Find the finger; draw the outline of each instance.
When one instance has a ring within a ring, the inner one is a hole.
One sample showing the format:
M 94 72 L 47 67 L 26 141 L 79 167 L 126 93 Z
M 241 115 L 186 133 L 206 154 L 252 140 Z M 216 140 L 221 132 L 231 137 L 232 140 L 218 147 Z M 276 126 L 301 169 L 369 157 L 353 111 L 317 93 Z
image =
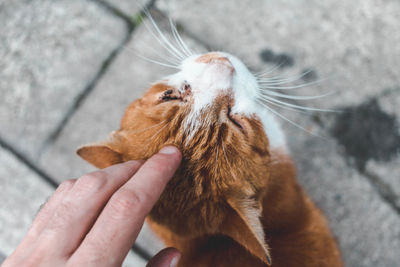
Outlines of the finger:
M 55 210 L 65 196 L 70 190 L 76 182 L 76 179 L 71 179 L 62 182 L 57 188 L 53 195 L 41 206 L 39 211 L 36 216 L 26 236 L 28 238 L 34 238 L 40 235 L 41 232 L 47 224 L 49 220 L 53 215 Z
M 104 169 L 87 174 L 78 179 L 59 204 L 53 215 L 40 236 L 38 247 L 42 248 L 42 246 L 51 247 L 54 252 L 55 256 L 70 256 L 79 245 L 84 237 L 91 227 L 105 205 L 114 192 L 126 182 L 138 169 L 141 165 L 143 161 L 132 161 L 121 164 L 118 164 Z
M 73 256 L 77 259 L 90 255 L 94 262 L 100 257 L 105 266 L 112 263 L 104 259 L 113 260 L 112 264 L 117 264 L 122 263 L 139 232 L 143 224 L 146 215 L 148 214 L 177 168 L 181 159 L 181 155 L 177 148 L 169 146 L 165 148 L 145 162 L 133 178 L 131 179 L 114 194 L 109 201 L 91 230 L 85 238 L 80 247 Z
M 33 245 L 36 241 L 51 217 L 52 217 L 57 206 L 59 205 L 66 194 L 73 186 L 76 180 L 77 179 L 70 179 L 72 180 L 67 180 L 61 183 L 51 197 L 42 206 L 32 223 L 32 224 L 23 240 L 18 246 L 12 255 L 16 254 L 20 255 L 28 255 L 32 249 Z
M 162 250 L 153 257 L 150 260 L 146 266 L 147 267 L 176 267 L 178 263 L 181 256 L 180 252 L 175 248 L 169 247 L 171 248 L 166 248 Z

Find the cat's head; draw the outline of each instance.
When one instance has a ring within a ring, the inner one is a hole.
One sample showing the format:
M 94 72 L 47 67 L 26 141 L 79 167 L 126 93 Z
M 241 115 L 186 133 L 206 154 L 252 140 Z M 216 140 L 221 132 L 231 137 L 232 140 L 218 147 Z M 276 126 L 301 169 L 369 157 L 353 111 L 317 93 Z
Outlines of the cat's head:
M 135 159 L 147 159 L 165 145 L 172 144 L 180 148 L 183 155 L 183 163 L 173 179 L 191 179 L 187 189 L 200 199 L 204 196 L 223 199 L 239 216 L 244 228 L 248 230 L 248 237 L 240 236 L 230 236 L 268 263 L 268 251 L 259 217 L 261 213 L 261 200 L 269 179 L 270 150 L 285 144 L 278 125 L 271 115 L 262 108 L 257 101 L 260 90 L 256 79 L 239 59 L 229 54 L 221 52 L 213 52 L 201 55 L 192 55 L 183 61 L 178 72 L 154 84 L 143 97 L 132 102 L 123 116 L 120 129 L 112 133 L 109 141 L 80 148 L 77 153 L 83 158 L 97 167 L 102 168 L 118 163 Z M 239 240 L 245 238 L 253 240 Z

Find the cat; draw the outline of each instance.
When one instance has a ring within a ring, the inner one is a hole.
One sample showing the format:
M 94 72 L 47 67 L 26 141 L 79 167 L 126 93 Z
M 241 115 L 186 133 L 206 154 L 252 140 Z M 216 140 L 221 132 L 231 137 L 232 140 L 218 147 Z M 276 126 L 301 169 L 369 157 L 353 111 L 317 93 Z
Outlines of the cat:
M 342 263 L 338 246 L 322 213 L 310 199 L 297 182 L 295 168 L 288 151 L 283 133 L 271 109 L 262 104 L 263 87 L 259 81 L 237 57 L 223 52 L 212 52 L 194 55 L 177 34 L 176 28 L 172 28 L 178 46 L 174 52 L 181 61 L 178 72 L 154 83 L 142 97 L 132 102 L 122 118 L 120 129 L 112 133 L 108 141 L 81 147 L 77 152 L 81 157 L 98 168 L 104 168 L 114 164 L 136 159 L 147 159 L 165 145 L 175 145 L 182 151 L 183 159 L 181 165 L 147 218 L 148 223 L 166 245 L 178 248 L 182 254 L 179 267 L 204 266 L 286 266 L 319 266 L 340 267 Z

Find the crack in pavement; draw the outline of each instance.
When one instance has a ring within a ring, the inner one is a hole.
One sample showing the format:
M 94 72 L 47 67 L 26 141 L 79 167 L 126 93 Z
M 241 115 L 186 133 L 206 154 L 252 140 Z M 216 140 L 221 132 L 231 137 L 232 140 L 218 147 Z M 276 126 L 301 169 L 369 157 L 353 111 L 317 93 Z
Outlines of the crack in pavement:
M 54 189 L 55 188 L 60 184 L 58 182 L 49 175 L 48 174 L 29 159 L 22 153 L 16 149 L 5 140 L 1 137 L 0 138 L 0 147 L 1 147 L 12 154 L 13 155 L 21 162 L 35 173 L 41 178 L 51 185 Z
M 97 84 L 101 79 L 108 69 L 108 68 L 131 39 L 134 31 L 138 25 L 135 25 L 132 19 L 129 18 L 116 8 L 109 4 L 101 0 L 91 0 L 101 5 L 110 12 L 116 16 L 117 16 L 125 21 L 127 29 L 127 33 L 124 39 L 109 55 L 101 65 L 98 71 L 93 78 L 84 89 L 77 95 L 76 99 L 72 104 L 62 119 L 58 124 L 56 128 L 52 131 L 43 143 L 39 150 L 38 155 L 39 159 L 43 154 L 57 139 L 70 120 L 79 108 L 84 102 L 90 94 L 95 88 Z M 151 0 L 144 8 L 150 8 L 155 2 L 155 0 Z M 139 14 L 143 14 L 143 10 L 137 13 Z

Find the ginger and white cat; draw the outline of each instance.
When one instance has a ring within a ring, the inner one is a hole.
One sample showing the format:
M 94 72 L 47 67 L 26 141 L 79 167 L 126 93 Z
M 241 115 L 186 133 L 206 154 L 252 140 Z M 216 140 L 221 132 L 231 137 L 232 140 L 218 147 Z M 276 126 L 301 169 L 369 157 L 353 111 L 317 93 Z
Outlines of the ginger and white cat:
M 175 31 L 174 34 L 182 60 L 178 72 L 153 84 L 142 98 L 136 100 L 127 108 L 119 130 L 112 133 L 109 141 L 100 144 L 84 146 L 77 151 L 80 156 L 99 168 L 134 159 L 147 159 L 164 146 L 171 144 L 179 147 L 183 155 L 183 162 L 148 216 L 148 221 L 153 229 L 167 245 L 178 248 L 183 254 L 178 266 L 256 266 L 342 266 L 339 250 L 323 215 L 297 183 L 295 169 L 287 150 L 284 135 L 271 110 L 265 108 L 259 100 L 263 92 L 258 80 L 237 57 L 221 52 L 214 52 L 198 55 L 191 53 Z

